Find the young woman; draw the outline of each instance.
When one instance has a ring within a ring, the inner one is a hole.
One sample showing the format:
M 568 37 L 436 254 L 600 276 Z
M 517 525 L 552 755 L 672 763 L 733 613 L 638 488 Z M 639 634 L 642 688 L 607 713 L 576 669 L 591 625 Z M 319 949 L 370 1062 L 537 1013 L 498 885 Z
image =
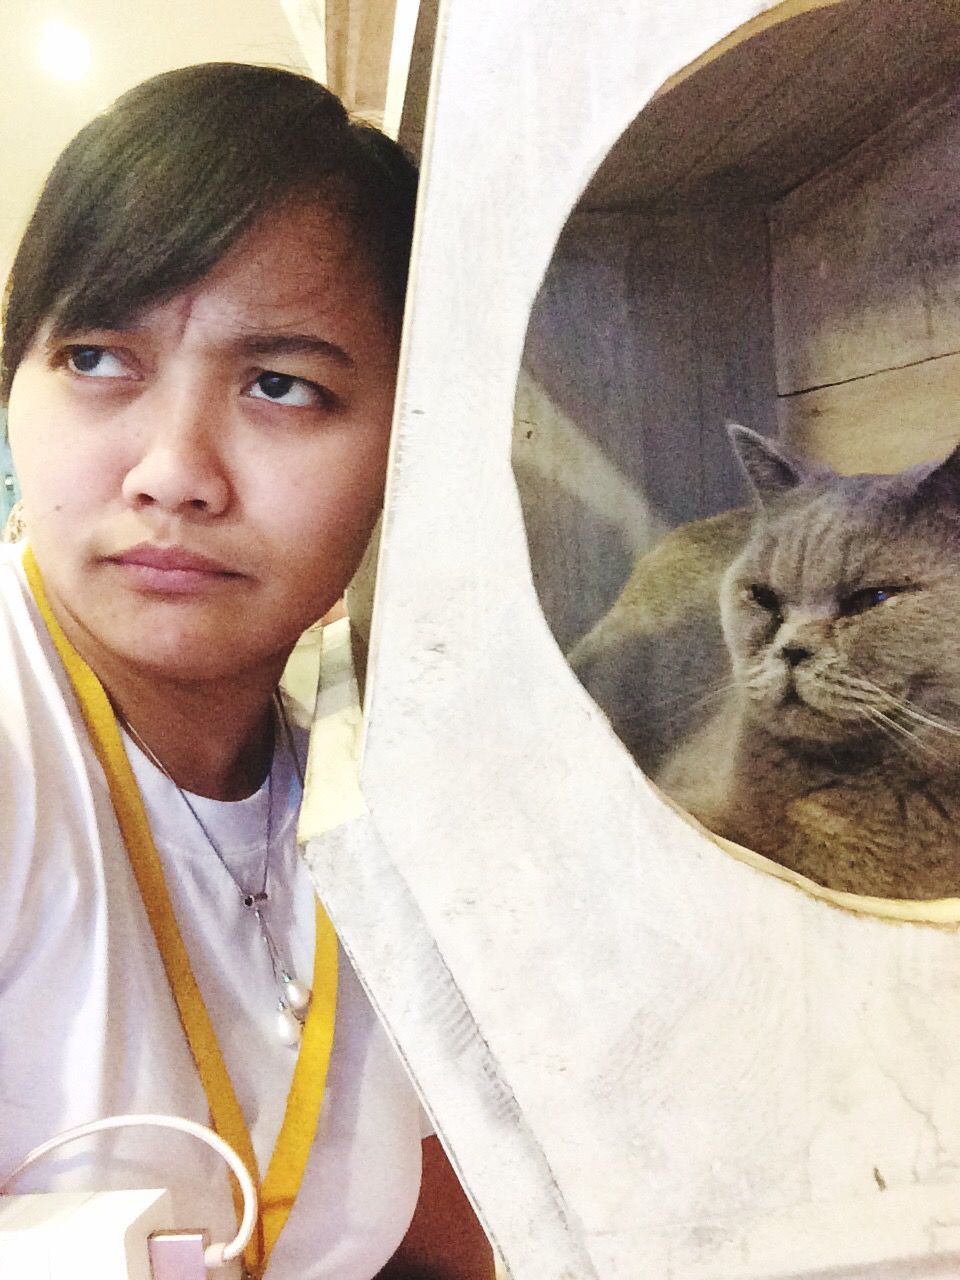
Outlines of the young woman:
M 13 266 L 4 317 L 3 384 L 28 544 L 0 551 L 0 1017 L 0 1173 L 56 1132 L 109 1114 L 159 1112 L 215 1123 L 259 1169 L 265 1211 L 243 1271 L 275 1280 L 370 1280 L 375 1274 L 460 1279 L 491 1275 L 490 1252 L 433 1137 L 426 1140 L 419 1103 L 316 902 L 293 842 L 305 740 L 277 686 L 296 639 L 340 597 L 359 560 L 381 505 L 415 189 L 413 170 L 392 142 L 347 118 L 338 100 L 307 78 L 265 68 L 216 63 L 166 74 L 133 89 L 71 142 L 47 183 Z M 24 1173 L 15 1190 L 170 1186 L 182 1225 L 203 1224 L 222 1240 L 233 1235 L 234 1209 L 224 1165 L 196 1141 L 157 1129 L 86 1138 Z

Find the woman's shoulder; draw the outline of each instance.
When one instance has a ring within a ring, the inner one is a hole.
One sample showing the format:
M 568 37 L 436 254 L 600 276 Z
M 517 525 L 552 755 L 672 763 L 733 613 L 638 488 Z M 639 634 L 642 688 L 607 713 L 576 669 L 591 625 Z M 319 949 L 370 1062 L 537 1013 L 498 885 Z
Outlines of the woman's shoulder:
M 42 626 L 38 611 L 32 598 L 24 566 L 24 560 L 27 544 L 22 542 L 0 542 L 0 647 L 7 648 L 11 645 L 33 648 L 44 645 L 41 638 Z M 2 662 L 7 665 L 5 654 Z
M 27 545 L 22 542 L 0 542 L 0 617 L 4 618 L 3 633 L 8 634 L 13 623 L 13 629 L 19 636 L 22 632 L 36 640 L 35 612 L 31 606 L 30 594 L 22 560 Z
M 6 568 L 8 567 L 22 569 L 22 561 L 26 546 L 23 541 L 0 541 L 0 567 Z
M 85 746 L 80 712 L 72 705 L 68 686 L 31 596 L 22 565 L 22 545 L 0 544 L 0 807 L 7 822 L 0 848 L 0 871 L 5 889 L 0 902 L 0 979 L 4 958 L 66 911 L 70 897 L 69 886 L 97 874 L 90 857 L 89 834 L 98 824 L 90 777 L 96 766 Z
M 42 704 L 58 717 L 62 715 L 68 683 L 59 665 L 52 642 L 47 634 L 38 608 L 32 597 L 23 562 L 26 543 L 0 543 L 0 722 L 9 734 L 18 715 L 34 720 Z

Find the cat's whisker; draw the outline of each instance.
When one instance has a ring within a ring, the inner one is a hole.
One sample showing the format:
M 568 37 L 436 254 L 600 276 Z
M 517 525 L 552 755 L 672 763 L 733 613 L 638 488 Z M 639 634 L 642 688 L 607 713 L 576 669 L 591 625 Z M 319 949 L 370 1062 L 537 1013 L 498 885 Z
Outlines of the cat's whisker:
M 952 736 L 960 736 L 960 728 L 940 718 L 920 710 L 908 699 L 904 699 L 861 677 L 857 682 L 872 693 L 916 722 L 924 724 L 939 731 Z
M 960 736 L 960 728 L 940 718 L 921 711 L 908 700 L 902 699 L 889 695 L 890 701 L 896 708 L 916 722 L 924 724 L 939 731 L 952 736 Z
M 627 713 L 619 710 L 615 718 L 616 725 L 625 734 L 630 735 L 635 730 L 649 730 L 651 707 L 658 711 L 657 724 L 660 731 L 671 733 L 677 725 L 685 729 L 689 728 L 691 718 L 704 708 L 709 711 L 729 692 L 729 688 L 721 688 L 699 696 L 689 695 L 689 701 L 682 696 L 665 700 L 663 704 L 646 702 Z M 663 710 L 664 705 L 671 709 Z
M 908 702 L 904 702 L 899 705 L 899 710 L 916 723 L 923 724 L 949 736 L 960 736 L 960 729 L 940 719 L 921 712 Z
M 836 659 L 828 665 L 837 672 L 844 686 L 871 694 L 884 693 L 887 692 L 866 677 L 854 673 L 843 667 L 838 661 Z
M 818 683 L 829 690 L 831 699 L 840 704 L 839 711 L 852 710 L 859 712 L 866 706 L 874 705 L 875 695 L 867 698 L 865 689 L 857 686 L 851 687 L 843 672 L 827 671 L 819 671 L 818 676 Z
M 912 746 L 941 761 L 945 760 L 944 756 L 917 734 L 877 708 L 864 706 L 863 710 L 868 719 L 878 727 L 886 729 L 891 737 L 898 734 L 909 742 Z
M 661 719 L 664 728 L 671 730 L 678 724 L 686 723 L 699 712 L 710 711 L 720 703 L 726 691 L 718 691 L 693 700 L 685 705 L 676 706 L 673 710 L 665 713 Z
M 875 707 L 865 706 L 862 711 L 865 717 L 889 737 L 896 740 L 906 737 L 912 744 L 915 740 L 915 735 L 891 718 L 879 711 Z
M 636 716 L 646 715 L 649 709 L 659 710 L 663 708 L 677 707 L 680 711 L 696 709 L 703 704 L 707 704 L 718 700 L 738 687 L 738 682 L 730 677 L 715 682 L 702 691 L 687 690 L 660 698 L 644 698 L 642 707 L 637 707 Z
M 752 693 L 764 693 L 770 682 L 770 676 L 761 662 L 747 668 L 744 673 L 744 677 L 741 683 L 742 689 Z
M 659 709 L 673 707 L 679 707 L 683 710 L 693 710 L 717 700 L 739 686 L 735 680 L 729 679 L 719 682 L 702 693 L 683 692 L 669 697 L 645 700 L 645 707 Z

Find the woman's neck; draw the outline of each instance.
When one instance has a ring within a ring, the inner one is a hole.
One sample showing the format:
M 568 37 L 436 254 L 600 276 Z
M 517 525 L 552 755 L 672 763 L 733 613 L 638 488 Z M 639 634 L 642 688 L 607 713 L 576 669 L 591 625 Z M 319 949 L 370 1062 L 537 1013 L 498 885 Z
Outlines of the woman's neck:
M 221 692 L 214 688 L 171 687 L 172 681 L 124 689 L 113 682 L 104 684 L 119 721 L 129 729 L 133 738 L 183 790 L 220 800 L 240 800 L 258 789 L 269 769 L 274 747 L 275 719 L 272 702 L 273 684 L 254 697 L 250 688 L 239 698 L 235 689 Z
M 146 666 L 107 646 L 47 590 L 47 603 L 68 641 L 97 676 L 121 724 L 180 788 L 216 800 L 240 800 L 256 791 L 268 773 L 273 752 L 275 721 L 273 698 L 289 654 L 279 651 L 241 670 L 231 669 L 228 662 L 222 670 L 172 675 Z

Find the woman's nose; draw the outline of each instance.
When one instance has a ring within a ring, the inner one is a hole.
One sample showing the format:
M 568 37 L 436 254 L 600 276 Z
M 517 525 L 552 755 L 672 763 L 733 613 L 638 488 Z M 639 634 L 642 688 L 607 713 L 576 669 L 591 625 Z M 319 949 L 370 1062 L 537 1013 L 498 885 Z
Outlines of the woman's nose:
M 124 477 L 122 488 L 124 498 L 129 505 L 139 508 L 154 507 L 166 513 L 185 514 L 192 512 L 209 516 L 222 514 L 230 503 L 230 483 L 221 450 L 223 442 L 223 423 L 217 409 L 195 394 L 188 397 L 182 394 L 178 397 L 154 398 L 152 404 L 139 403 L 138 410 L 149 414 L 151 420 L 142 429 L 142 447 L 136 460 Z

